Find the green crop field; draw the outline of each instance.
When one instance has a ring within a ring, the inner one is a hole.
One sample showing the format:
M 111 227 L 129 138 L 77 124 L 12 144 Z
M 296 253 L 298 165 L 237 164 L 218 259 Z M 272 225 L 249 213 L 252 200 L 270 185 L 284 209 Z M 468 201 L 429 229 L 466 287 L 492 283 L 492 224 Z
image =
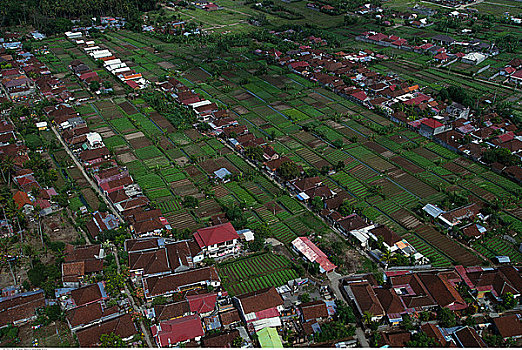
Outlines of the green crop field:
M 291 262 L 285 257 L 267 253 L 261 254 L 237 259 L 237 260 L 220 265 L 218 271 L 225 289 L 232 295 L 236 295 L 253 291 L 272 286 L 278 287 L 293 279 L 298 278 L 297 273 L 292 269 Z

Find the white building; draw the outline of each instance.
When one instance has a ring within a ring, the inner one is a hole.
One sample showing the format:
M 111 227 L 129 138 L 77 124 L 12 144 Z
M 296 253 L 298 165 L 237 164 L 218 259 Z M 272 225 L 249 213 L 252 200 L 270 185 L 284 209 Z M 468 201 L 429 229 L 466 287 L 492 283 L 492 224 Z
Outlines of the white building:
M 476 65 L 477 65 L 484 61 L 487 57 L 487 56 L 481 53 L 475 52 L 471 52 L 462 57 L 462 62 L 467 64 Z

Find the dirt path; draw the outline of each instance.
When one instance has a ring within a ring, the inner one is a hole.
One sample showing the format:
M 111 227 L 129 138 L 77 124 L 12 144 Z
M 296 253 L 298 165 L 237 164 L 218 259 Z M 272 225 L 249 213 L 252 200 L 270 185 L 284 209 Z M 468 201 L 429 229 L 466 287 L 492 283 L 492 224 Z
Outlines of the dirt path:
M 154 344 L 151 340 L 148 331 L 142 321 L 140 320 L 139 322 L 141 330 L 144 336 L 147 343 L 147 346 L 150 348 L 154 347 Z M 124 289 L 131 303 L 134 310 L 141 313 L 141 308 L 136 304 L 132 295 L 130 291 L 127 286 L 127 283 L 124 283 Z M 121 274 L 121 269 L 117 252 L 117 247 L 113 245 L 111 245 L 111 250 L 115 258 L 115 259 L 117 266 L 117 270 L 118 274 Z
M 76 166 L 81 172 L 84 177 L 88 182 L 92 189 L 96 191 L 96 192 L 103 200 L 106 204 L 108 208 L 119 220 L 122 224 L 124 221 L 122 217 L 112 204 L 101 191 L 91 178 L 86 172 L 83 166 L 73 154 L 56 129 L 54 125 L 52 125 L 51 128 L 55 135 L 58 139 L 68 154 L 74 162 Z

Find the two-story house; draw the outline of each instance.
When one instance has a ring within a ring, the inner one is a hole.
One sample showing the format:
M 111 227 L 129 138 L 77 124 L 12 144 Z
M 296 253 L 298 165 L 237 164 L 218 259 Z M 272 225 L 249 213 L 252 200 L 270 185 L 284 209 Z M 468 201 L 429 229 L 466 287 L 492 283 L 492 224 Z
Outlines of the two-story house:
M 197 243 L 205 255 L 210 258 L 221 258 L 238 252 L 240 248 L 240 237 L 230 222 L 200 229 L 194 233 L 194 238 Z

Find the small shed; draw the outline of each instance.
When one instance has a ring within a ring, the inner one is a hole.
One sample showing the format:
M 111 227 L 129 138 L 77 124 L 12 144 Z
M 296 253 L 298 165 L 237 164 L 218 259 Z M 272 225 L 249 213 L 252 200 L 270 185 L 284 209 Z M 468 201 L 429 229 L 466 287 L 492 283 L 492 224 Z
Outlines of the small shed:
M 227 181 L 228 179 L 232 174 L 228 169 L 224 168 L 221 168 L 213 172 L 216 177 L 217 178 L 222 181 Z

